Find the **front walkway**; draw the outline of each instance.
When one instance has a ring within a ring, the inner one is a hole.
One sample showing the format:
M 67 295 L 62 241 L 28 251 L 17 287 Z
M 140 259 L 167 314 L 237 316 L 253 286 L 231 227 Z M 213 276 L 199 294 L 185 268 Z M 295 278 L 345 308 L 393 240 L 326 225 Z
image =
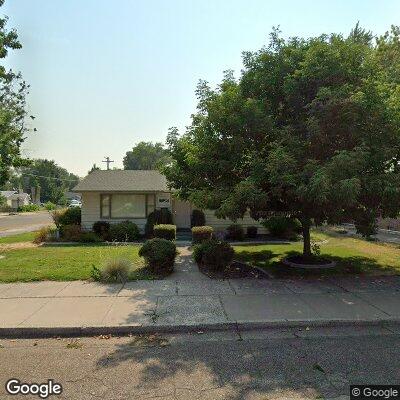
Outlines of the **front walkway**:
M 102 332 L 116 333 L 150 331 L 174 331 L 196 329 L 238 329 L 256 327 L 341 324 L 379 324 L 400 323 L 400 277 L 362 278 L 346 277 L 322 280 L 211 280 L 199 272 L 187 248 L 181 248 L 181 254 L 177 261 L 175 272 L 166 279 L 157 281 L 137 281 L 124 284 L 102 284 L 82 281 L 64 282 L 17 283 L 0 285 L 0 335 L 11 335 L 72 334 Z

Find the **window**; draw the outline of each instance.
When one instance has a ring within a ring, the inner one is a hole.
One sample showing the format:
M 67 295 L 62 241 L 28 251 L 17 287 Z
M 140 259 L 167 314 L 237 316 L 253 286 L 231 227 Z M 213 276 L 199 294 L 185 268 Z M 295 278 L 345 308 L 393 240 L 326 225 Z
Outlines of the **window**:
M 111 199 L 111 195 L 101 195 L 100 208 L 100 214 L 101 218 L 110 218 L 110 209 Z
M 112 218 L 146 218 L 146 195 L 130 194 L 112 194 L 111 209 L 111 214 Z
M 146 218 L 148 214 L 155 210 L 155 194 L 102 194 L 100 197 L 100 217 L 106 219 L 121 219 L 142 218 Z

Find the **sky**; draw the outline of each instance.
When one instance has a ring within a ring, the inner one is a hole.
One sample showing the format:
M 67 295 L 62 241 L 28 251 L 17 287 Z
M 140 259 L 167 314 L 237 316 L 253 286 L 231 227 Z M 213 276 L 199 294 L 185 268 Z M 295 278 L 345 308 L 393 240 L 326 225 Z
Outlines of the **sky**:
M 157 0 L 7 0 L 0 13 L 9 16 L 9 26 L 17 29 L 23 48 L 10 53 L 4 65 L 21 73 L 30 86 L 28 101 L 29 113 L 36 117 L 30 125 L 38 130 L 30 134 L 23 146 L 23 154 L 28 157 L 52 159 L 73 173 L 84 176 L 94 163 L 104 168 L 102 160 L 106 155 L 115 161 L 113 166 L 121 168 L 124 154 L 140 141 L 164 142 L 169 127 L 176 126 L 182 131 L 190 122 L 190 116 L 196 109 L 195 89 L 199 79 L 207 80 L 213 87 L 221 81 L 224 70 L 233 69 L 238 77 L 242 67 L 241 52 L 255 51 L 267 44 L 272 27 L 279 26 L 284 37 L 295 36 L 307 37 L 332 32 L 347 34 L 358 23 L 377 34 L 382 34 L 393 24 L 400 24 L 400 0 L 344 0 L 326 1 L 290 0 Z

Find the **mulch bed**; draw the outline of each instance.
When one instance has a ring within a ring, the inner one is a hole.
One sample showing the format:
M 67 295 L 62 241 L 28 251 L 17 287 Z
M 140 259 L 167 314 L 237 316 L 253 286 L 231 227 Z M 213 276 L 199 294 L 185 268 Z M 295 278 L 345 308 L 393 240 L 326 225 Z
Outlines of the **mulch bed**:
M 245 263 L 237 261 L 233 261 L 223 272 L 217 272 L 210 269 L 204 265 L 200 264 L 198 266 L 200 271 L 207 276 L 212 279 L 239 279 L 243 278 L 250 279 L 270 279 L 270 276 L 266 273 L 255 268 Z

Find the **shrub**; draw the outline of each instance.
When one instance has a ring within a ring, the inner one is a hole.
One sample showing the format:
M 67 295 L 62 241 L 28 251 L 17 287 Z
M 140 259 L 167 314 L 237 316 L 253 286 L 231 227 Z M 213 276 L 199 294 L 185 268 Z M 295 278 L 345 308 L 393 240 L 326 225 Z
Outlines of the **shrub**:
M 94 223 L 92 227 L 94 233 L 104 240 L 108 240 L 110 236 L 110 226 L 109 222 L 103 221 L 98 221 Z
M 234 253 L 232 246 L 228 243 L 224 241 L 220 241 L 215 239 L 211 239 L 195 246 L 193 252 L 193 256 L 196 262 L 204 265 L 214 271 L 223 271 L 232 261 Z
M 145 259 L 146 264 L 150 271 L 156 274 L 167 274 L 173 272 L 173 267 L 177 253 L 176 246 L 174 243 L 168 240 L 160 238 L 154 238 L 146 241 L 139 251 L 139 255 Z
M 79 241 L 83 243 L 96 243 L 101 241 L 101 239 L 93 232 L 82 232 L 80 236 Z
M 36 204 L 27 204 L 29 205 L 24 205 L 17 208 L 17 211 L 20 212 L 33 212 L 38 211 L 40 210 L 40 206 Z
M 297 235 L 301 233 L 301 223 L 297 219 L 285 217 L 272 217 L 262 223 L 268 229 L 270 234 L 275 237 L 293 240 L 297 238 Z
M 121 258 L 117 258 L 113 259 L 107 260 L 103 267 L 100 271 L 100 280 L 107 282 L 119 282 L 123 283 L 128 280 L 130 269 L 131 271 L 132 264 L 130 260 Z M 94 276 L 94 274 L 91 275 Z
M 44 204 L 44 208 L 49 211 L 52 211 L 56 209 L 56 205 L 53 203 L 49 201 Z
M 233 224 L 227 227 L 227 239 L 233 240 L 237 240 L 239 241 L 244 239 L 244 231 L 241 225 L 237 224 Z
M 60 234 L 62 239 L 66 241 L 77 242 L 81 240 L 81 234 L 82 234 L 80 225 L 70 224 L 72 225 L 62 225 L 60 229 Z
M 192 211 L 191 218 L 191 227 L 204 226 L 206 222 L 204 211 L 196 209 Z
M 197 244 L 203 242 L 203 241 L 211 239 L 213 232 L 213 228 L 209 226 L 194 226 L 192 229 L 192 242 L 193 244 Z
M 54 210 L 52 214 L 53 220 L 56 226 L 59 228 L 66 225 L 80 225 L 81 223 L 81 208 L 77 207 L 73 207 L 71 208 L 67 208 L 59 210 Z
M 175 240 L 176 238 L 176 226 L 171 224 L 160 224 L 154 226 L 154 236 L 157 238 L 161 238 L 169 240 Z
M 255 238 L 257 237 L 258 229 L 256 226 L 248 226 L 247 229 L 247 237 L 250 238 Z
M 47 227 L 43 227 L 37 232 L 36 233 L 33 242 L 38 244 L 43 242 L 50 241 L 55 239 L 55 229 L 49 226 L 45 226 Z
M 152 212 L 148 215 L 145 227 L 145 236 L 148 237 L 153 237 L 154 231 L 154 227 L 155 225 L 166 224 L 172 224 L 173 220 L 172 215 L 169 209 L 163 208 L 165 209 L 158 209 Z
M 110 239 L 114 241 L 123 242 L 129 242 L 137 240 L 140 238 L 140 232 L 138 226 L 134 223 L 130 221 L 124 221 L 119 223 L 111 225 L 109 231 Z

